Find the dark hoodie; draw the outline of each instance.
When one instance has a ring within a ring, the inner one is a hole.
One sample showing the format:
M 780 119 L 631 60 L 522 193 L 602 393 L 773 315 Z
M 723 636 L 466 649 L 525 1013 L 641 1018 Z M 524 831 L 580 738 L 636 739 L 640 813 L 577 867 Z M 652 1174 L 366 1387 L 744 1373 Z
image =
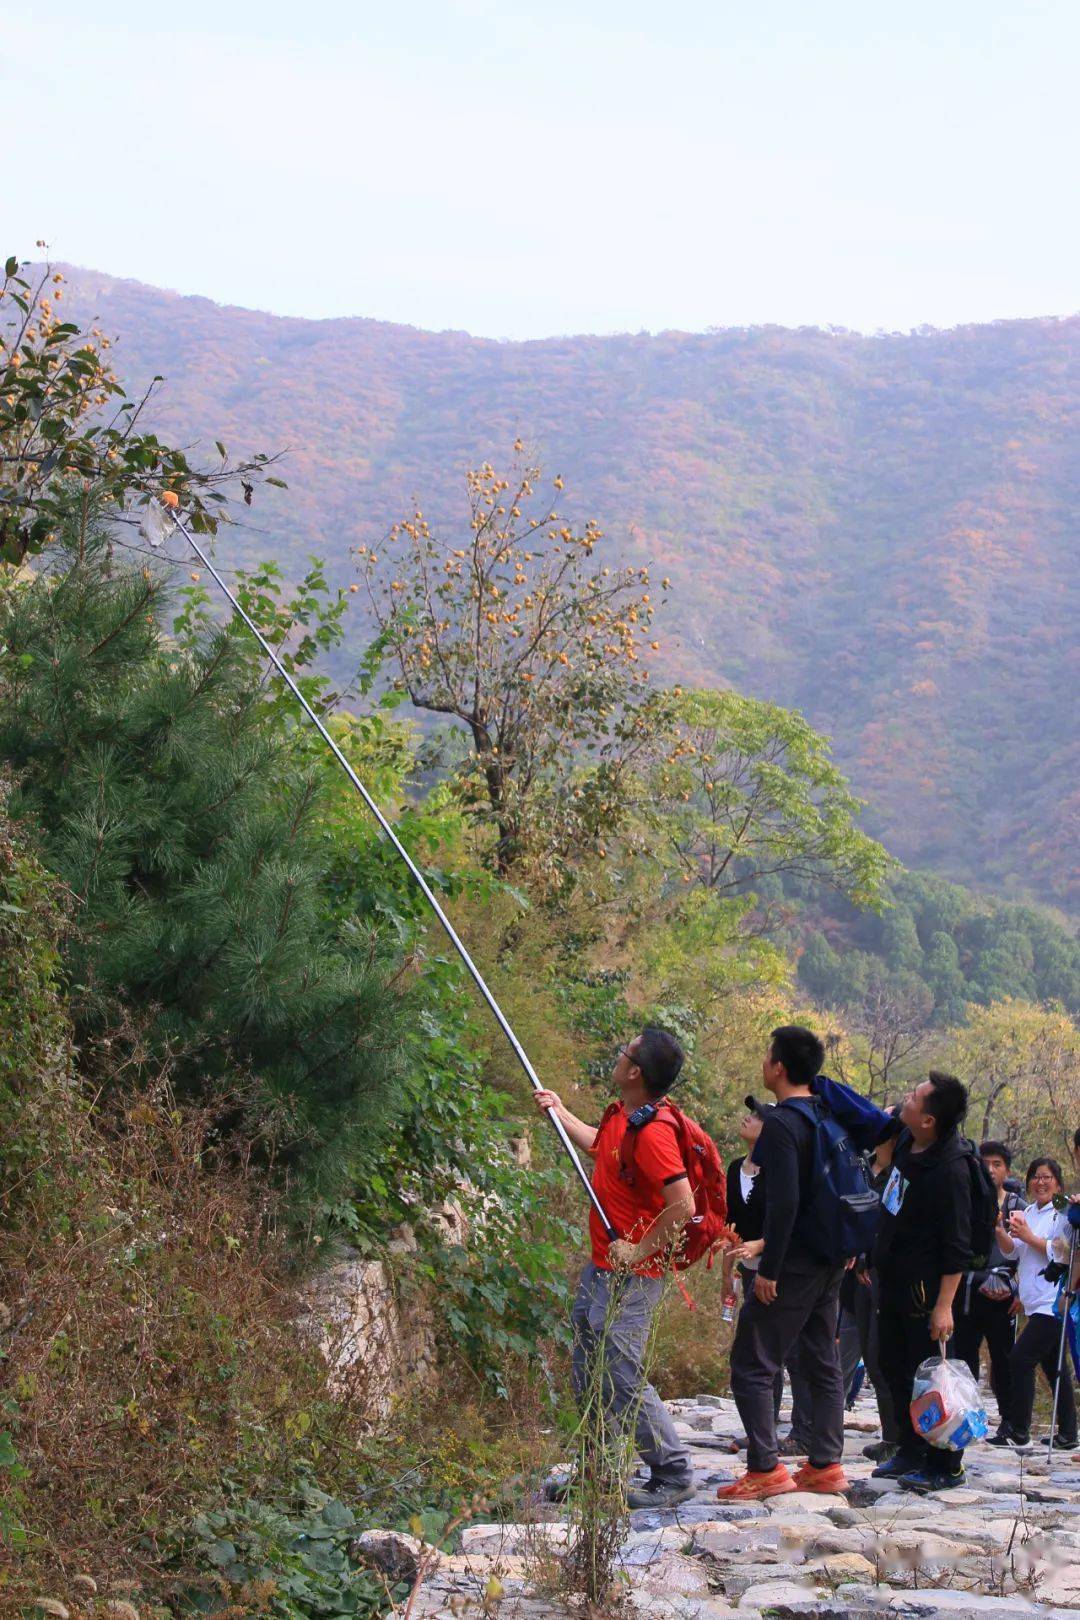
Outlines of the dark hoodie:
M 941 1275 L 966 1272 L 972 1268 L 972 1192 L 969 1143 L 956 1131 L 916 1153 L 910 1132 L 905 1129 L 899 1134 L 893 1157 L 893 1174 L 887 1179 L 872 1262 L 884 1281 L 901 1284 L 923 1282 L 935 1288 Z M 814 1083 L 814 1091 L 846 1128 L 857 1146 L 869 1148 L 895 1123 L 886 1113 L 846 1086 L 820 1075 Z
M 968 1144 L 956 1131 L 916 1153 L 910 1133 L 904 1130 L 898 1139 L 893 1158 L 893 1173 L 889 1184 L 900 1201 L 897 1213 L 890 1213 L 889 1185 L 883 1197 L 881 1216 L 872 1259 L 884 1282 L 912 1283 L 922 1281 L 935 1284 L 942 1275 L 967 1272 L 972 1266 L 972 1186 Z

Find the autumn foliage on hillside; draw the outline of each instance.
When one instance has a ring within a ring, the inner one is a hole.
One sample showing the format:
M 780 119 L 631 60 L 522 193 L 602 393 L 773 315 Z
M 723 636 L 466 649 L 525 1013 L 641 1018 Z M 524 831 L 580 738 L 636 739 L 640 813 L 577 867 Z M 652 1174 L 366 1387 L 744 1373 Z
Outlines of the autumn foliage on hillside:
M 344 579 L 352 547 L 377 544 L 417 497 L 433 527 L 452 526 L 462 511 L 465 469 L 518 438 L 567 476 L 566 521 L 600 520 L 615 562 L 670 575 L 673 599 L 657 673 L 695 686 L 724 684 L 804 711 L 812 724 L 836 737 L 838 761 L 873 808 L 870 825 L 903 860 L 961 878 L 1074 906 L 1080 901 L 1075 832 L 1078 818 L 1075 613 L 1079 319 L 1028 321 L 869 338 L 836 331 L 763 329 L 567 338 L 510 344 L 351 319 L 311 322 L 237 310 L 81 271 L 71 272 L 69 308 L 122 337 L 118 361 L 132 390 L 159 369 L 168 374 L 153 425 L 184 443 L 219 434 L 236 454 L 286 447 L 290 499 L 226 542 L 231 563 L 275 552 L 294 572 L 312 549 L 337 559 Z

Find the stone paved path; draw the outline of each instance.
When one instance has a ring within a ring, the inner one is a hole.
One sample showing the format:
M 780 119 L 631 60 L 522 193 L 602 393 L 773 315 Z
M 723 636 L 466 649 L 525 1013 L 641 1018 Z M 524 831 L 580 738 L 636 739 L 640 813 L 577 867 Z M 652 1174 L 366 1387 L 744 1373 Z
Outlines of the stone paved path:
M 876 1620 L 880 1617 L 991 1616 L 1011 1620 L 1080 1612 L 1080 1463 L 1065 1453 L 1047 1470 L 1045 1449 L 1024 1459 L 982 1444 L 969 1449 L 967 1486 L 924 1498 L 901 1492 L 890 1482 L 873 1481 L 861 1447 L 878 1434 L 872 1398 L 866 1395 L 847 1419 L 844 1466 L 853 1487 L 848 1497 L 791 1493 L 760 1505 L 720 1505 L 715 1498 L 716 1485 L 734 1478 L 746 1460 L 722 1449 L 741 1430 L 732 1401 L 710 1395 L 668 1403 L 692 1451 L 698 1489 L 694 1498 L 675 1511 L 634 1513 L 621 1556 L 626 1608 L 656 1620 L 749 1620 L 819 1615 L 845 1620 Z M 460 1554 L 432 1557 L 412 1603 L 411 1620 L 467 1620 L 481 1614 L 492 1620 L 565 1620 L 573 1611 L 544 1593 L 543 1552 L 566 1544 L 564 1523 L 474 1525 L 463 1532 Z

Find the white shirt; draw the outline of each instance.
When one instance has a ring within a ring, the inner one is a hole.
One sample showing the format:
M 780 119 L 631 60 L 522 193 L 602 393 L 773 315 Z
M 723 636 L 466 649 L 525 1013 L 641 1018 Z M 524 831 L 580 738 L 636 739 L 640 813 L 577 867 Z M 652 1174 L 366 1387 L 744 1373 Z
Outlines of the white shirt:
M 1053 1315 L 1058 1286 L 1040 1275 L 1054 1257 L 1042 1253 L 1017 1237 L 1014 1241 L 1018 1257 L 1018 1288 L 1020 1301 L 1026 1316 Z M 1041 1210 L 1036 1203 L 1029 1204 L 1023 1212 L 1028 1224 L 1035 1235 L 1046 1240 L 1067 1234 L 1067 1220 L 1064 1213 L 1055 1210 L 1049 1201 Z

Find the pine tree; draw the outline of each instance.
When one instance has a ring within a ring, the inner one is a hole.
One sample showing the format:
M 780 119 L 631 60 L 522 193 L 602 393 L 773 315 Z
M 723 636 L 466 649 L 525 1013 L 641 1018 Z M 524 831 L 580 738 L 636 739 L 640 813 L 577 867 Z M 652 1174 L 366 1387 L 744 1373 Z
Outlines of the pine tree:
M 266 687 L 247 632 L 196 615 L 178 641 L 161 630 L 169 594 L 159 573 L 115 567 L 98 547 L 57 571 L 0 592 L 0 761 L 13 771 L 12 816 L 35 824 L 44 859 L 72 890 L 77 927 L 66 951 L 79 1039 L 116 1029 L 124 1009 L 138 1011 L 157 1059 L 168 1053 L 177 1088 L 195 1098 L 236 1086 L 262 1093 L 283 1160 L 328 1195 L 374 1146 L 400 1084 L 400 1000 L 386 988 L 392 961 L 373 925 L 337 917 L 325 890 L 334 850 L 320 821 L 327 777 Z

